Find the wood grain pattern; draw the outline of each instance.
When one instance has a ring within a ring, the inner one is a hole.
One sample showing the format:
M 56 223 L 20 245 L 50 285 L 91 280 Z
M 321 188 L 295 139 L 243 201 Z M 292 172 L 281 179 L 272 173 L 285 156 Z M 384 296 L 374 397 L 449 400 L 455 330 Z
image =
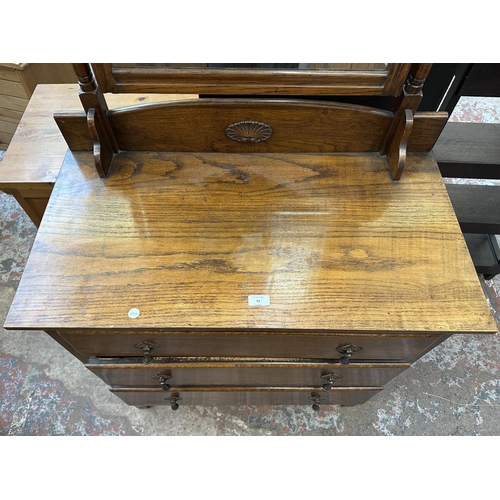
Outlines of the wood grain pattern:
M 23 113 L 22 111 L 18 111 L 12 110 L 5 108 L 0 108 L 0 118 L 5 121 L 10 121 L 19 124 L 19 122 L 22 117 Z
M 405 110 L 409 110 L 415 115 L 424 95 L 422 91 L 426 79 L 432 66 L 432 63 L 416 63 L 412 64 L 406 80 L 404 84 L 400 89 L 401 93 L 395 100 L 394 109 L 395 114 L 399 114 Z
M 109 120 L 121 150 L 205 152 L 248 153 L 281 152 L 364 152 L 378 151 L 392 120 L 392 113 L 363 106 L 316 101 L 296 100 L 229 99 L 202 99 L 138 106 L 114 110 L 109 113 Z M 257 143 L 240 143 L 227 138 L 225 131 L 230 124 L 246 120 L 267 123 L 272 129 L 272 135 L 268 140 Z
M 85 132 L 90 140 L 85 116 L 78 95 L 78 84 L 42 84 L 37 86 L 29 102 L 24 103 L 21 112 L 26 108 L 18 129 L 9 146 L 9 150 L 4 156 L 0 170 L 0 189 L 7 188 L 19 189 L 21 185 L 25 186 L 35 184 L 51 187 L 56 180 L 68 147 L 58 128 L 53 116 L 55 111 L 80 110 L 84 119 Z M 166 95 L 127 94 L 123 95 L 107 95 L 106 99 L 110 109 L 131 105 L 175 99 L 185 99 L 198 97 L 191 95 Z
M 107 177 L 114 155 L 118 153 L 118 147 L 115 141 L 114 135 L 111 130 L 105 114 L 99 112 L 93 108 L 89 108 L 87 115 L 87 124 L 93 140 L 93 151 L 95 166 L 100 177 Z
M 35 225 L 39 225 L 54 183 L 58 175 L 68 147 L 53 118 L 54 110 L 78 110 L 82 107 L 78 97 L 78 85 L 58 84 L 41 84 L 36 88 L 30 101 L 24 104 L 26 112 L 9 110 L 0 107 L 0 116 L 5 115 L 7 120 L 12 116 L 17 124 L 21 120 L 15 134 L 0 132 L 0 143 L 5 142 L 4 149 L 10 144 L 0 167 L 0 190 L 9 191 L 16 195 L 16 199 L 29 216 Z M 195 98 L 196 96 L 177 95 L 173 96 L 161 95 L 128 94 L 106 96 L 110 108 L 173 99 Z M 92 143 L 87 124 L 85 114 L 82 109 L 83 128 L 77 128 L 74 132 L 85 137 L 89 144 L 88 149 L 92 150 Z M 32 195 L 33 191 L 45 192 L 37 202 Z
M 4 121 L 0 121 L 0 132 L 1 132 L 14 135 L 15 132 L 17 128 L 18 124 L 12 121 L 6 120 L 2 120 Z
M 218 405 L 312 405 L 311 396 L 321 397 L 320 405 L 342 405 L 349 406 L 364 403 L 383 389 L 376 387 L 344 388 L 335 388 L 328 392 L 323 392 L 320 385 L 316 387 L 279 388 L 251 388 L 247 387 L 230 390 L 202 390 L 198 388 L 183 388 L 177 391 L 166 393 L 160 389 L 120 388 L 112 388 L 111 392 L 119 397 L 128 404 L 140 407 L 155 405 L 170 405 L 170 398 L 174 395 L 183 398 L 177 402 L 180 406 L 189 405 L 213 406 Z
M 0 94 L 7 96 L 11 96 L 25 98 L 27 97 L 27 93 L 25 89 L 21 83 L 13 81 L 7 80 L 0 80 Z
M 38 84 L 60 84 L 75 83 L 76 79 L 70 63 L 22 63 L 16 70 L 19 74 L 19 78 L 28 91 L 30 97 Z
M 321 359 L 339 360 L 341 354 L 335 349 L 351 344 L 363 348 L 352 356 L 352 360 L 382 360 L 398 362 L 415 361 L 427 350 L 441 341 L 441 335 L 388 335 L 381 332 L 371 332 L 375 335 L 360 335 L 338 334 L 334 331 L 323 335 L 313 331 L 299 332 L 284 328 L 280 329 L 269 327 L 266 332 L 258 331 L 234 331 L 227 332 L 207 331 L 201 332 L 197 331 L 135 332 L 114 331 L 96 332 L 92 330 L 67 332 L 59 331 L 59 335 L 77 351 L 85 356 L 118 357 L 141 356 L 143 351 L 135 346 L 144 340 L 156 344 L 151 356 L 220 356 L 243 357 L 251 356 L 272 357 L 301 357 Z
M 108 114 L 109 109 L 103 93 L 97 84 L 89 64 L 85 63 L 74 63 L 73 66 L 79 85 L 79 96 L 83 107 L 86 113 L 89 131 L 92 137 L 94 158 L 96 168 L 100 177 L 107 177 L 114 155 L 120 151 L 113 130 L 109 123 Z
M 423 152 L 427 153 L 432 150 L 439 139 L 448 119 L 448 112 L 417 112 L 413 118 L 413 127 L 408 141 L 407 148 L 407 153 L 416 152 Z
M 387 152 L 387 160 L 392 179 L 395 180 L 400 180 L 406 162 L 407 144 L 413 125 L 413 116 L 411 111 L 407 109 L 395 116 L 395 126 L 392 138 L 389 139 L 389 144 Z
M 377 154 L 344 155 L 121 153 L 108 180 L 97 177 L 90 153 L 68 154 L 41 225 L 6 324 L 8 328 L 33 329 L 207 329 L 300 331 L 413 333 L 496 332 L 496 325 L 492 318 L 436 164 L 428 155 L 408 156 L 406 174 L 399 184 L 390 182 L 385 161 Z M 249 307 L 247 298 L 252 294 L 269 294 L 270 307 Z M 140 317 L 129 319 L 128 310 L 140 308 Z
M 51 187 L 47 187 L 46 189 L 40 188 L 31 189 L 28 185 L 28 187 L 20 186 L 20 189 L 1 189 L 6 193 L 12 195 L 37 227 L 38 227 L 40 223 L 51 193 Z
M 229 144 L 225 143 L 221 132 L 216 130 L 208 124 L 205 129 L 205 137 L 193 137 L 191 133 L 182 136 L 171 123 L 172 117 L 167 113 L 164 123 L 159 123 L 156 118 L 158 125 L 154 130 L 155 135 L 162 141 L 164 148 L 172 151 L 177 150 L 200 150 L 208 152 L 214 152 L 214 146 L 229 148 Z M 407 152 L 430 152 L 438 139 L 448 119 L 448 114 L 444 112 L 421 112 L 414 116 L 412 131 L 408 140 Z M 54 118 L 71 151 L 92 151 L 92 139 L 89 133 L 85 113 L 76 111 L 67 112 L 61 111 L 55 113 Z M 329 126 L 330 130 L 321 129 L 321 121 L 325 126 L 324 117 L 313 115 L 313 123 L 317 123 L 319 130 L 315 133 L 309 133 L 309 142 L 303 138 L 299 139 L 310 151 L 313 145 L 317 150 L 334 151 L 340 148 L 331 143 L 332 135 L 337 132 L 332 123 L 340 119 L 331 120 Z M 355 141 L 366 144 L 366 138 L 352 137 L 353 132 L 348 132 L 342 131 L 348 137 L 351 133 L 351 147 L 354 147 Z M 132 118 L 121 124 L 124 129 L 131 127 L 135 130 L 140 130 Z M 378 150 L 378 133 L 371 132 L 367 137 L 372 138 L 374 150 Z M 187 129 L 192 121 L 187 117 L 180 125 L 182 129 Z M 133 147 L 145 148 L 133 138 L 131 133 L 127 132 L 132 138 Z M 290 142 L 297 141 L 295 132 L 289 135 Z M 147 135 L 145 145 L 153 142 Z M 298 123 L 297 128 L 301 134 L 303 127 Z M 166 134 L 167 130 L 172 131 L 174 136 Z M 303 123 L 309 124 L 309 116 Z M 289 124 L 285 123 L 285 128 L 289 128 Z M 363 123 L 363 130 L 368 123 Z M 282 137 L 286 136 L 281 132 Z M 377 138 L 374 142 L 373 137 Z
M 29 100 L 28 98 L 15 97 L 7 95 L 0 95 L 0 107 L 10 109 L 15 111 L 22 112 L 25 110 Z
M 307 360 L 262 360 L 254 361 L 238 360 L 196 359 L 177 360 L 161 359 L 150 365 L 144 365 L 141 360 L 127 358 L 123 360 L 108 360 L 92 359 L 86 366 L 109 385 L 116 386 L 138 386 L 161 387 L 157 377 L 160 374 L 167 374 L 172 377 L 168 380 L 169 385 L 183 386 L 203 385 L 234 386 L 311 386 L 327 383 L 321 376 L 327 374 L 333 374 L 340 377 L 334 381 L 334 386 L 382 386 L 411 365 L 407 363 L 390 363 L 368 364 L 356 363 L 346 367 L 339 363 L 323 362 L 307 362 Z
M 0 149 L 6 149 L 12 139 L 17 126 L 36 85 L 41 83 L 74 82 L 75 78 L 69 64 L 31 63 L 14 64 L 4 63 L 0 63 Z
M 128 65 L 127 67 L 113 67 L 112 63 L 92 63 L 92 68 L 103 92 L 124 93 L 128 92 L 163 93 L 188 93 L 222 95 L 227 94 L 288 95 L 399 95 L 401 86 L 411 67 L 408 63 L 389 63 L 387 70 L 346 71 L 310 70 L 254 70 L 195 68 L 186 68 L 180 69 Z

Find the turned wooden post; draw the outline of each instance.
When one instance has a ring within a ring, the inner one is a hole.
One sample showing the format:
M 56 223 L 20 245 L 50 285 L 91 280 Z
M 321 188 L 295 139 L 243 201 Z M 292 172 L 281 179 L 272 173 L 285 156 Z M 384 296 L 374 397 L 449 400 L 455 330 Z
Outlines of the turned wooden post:
M 107 116 L 108 108 L 103 94 L 99 88 L 91 69 L 90 64 L 86 63 L 73 63 L 73 68 L 80 87 L 79 96 L 87 116 L 87 121 L 94 145 L 94 155 L 95 165 L 100 177 L 107 177 L 114 156 L 119 150 L 115 137 Z
M 394 117 L 381 148 L 380 154 L 387 155 L 387 159 L 391 175 L 394 180 L 399 180 L 403 171 L 406 155 L 406 146 L 413 124 L 413 117 L 417 110 L 423 97 L 422 89 L 426 78 L 432 66 L 430 63 L 417 63 L 412 65 L 409 72 L 400 94 L 396 99 L 394 107 Z
M 400 94 L 395 101 L 394 112 L 396 113 L 400 110 L 410 109 L 414 115 L 415 114 L 423 97 L 423 93 L 422 91 L 426 78 L 428 75 L 432 66 L 432 63 L 416 63 L 411 66 L 410 71 Z

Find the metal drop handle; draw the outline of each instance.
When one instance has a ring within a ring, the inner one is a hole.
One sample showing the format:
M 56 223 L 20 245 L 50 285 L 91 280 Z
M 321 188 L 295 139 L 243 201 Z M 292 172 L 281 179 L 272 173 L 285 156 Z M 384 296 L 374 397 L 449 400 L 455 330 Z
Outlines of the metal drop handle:
M 172 396 L 170 399 L 171 409 L 175 411 L 178 410 L 179 406 L 180 405 L 176 402 L 182 399 L 183 398 L 176 396 Z
M 325 374 L 321 376 L 321 379 L 325 380 L 326 382 L 322 387 L 323 390 L 327 392 L 331 390 L 336 379 L 338 379 L 342 378 L 342 376 L 334 373 L 333 372 L 331 373 Z
M 160 346 L 151 342 L 145 341 L 143 341 L 133 346 L 136 348 L 142 349 L 144 356 L 143 361 L 146 365 L 147 364 L 151 363 L 153 359 L 150 353 L 154 349 Z
M 172 376 L 167 374 L 159 374 L 152 377 L 154 379 L 158 379 L 163 391 L 169 391 L 171 388 L 170 384 L 167 384 L 167 381 L 172 378 Z
M 350 359 L 355 352 L 363 350 L 361 347 L 355 345 L 349 344 L 344 346 L 343 346 L 336 349 L 339 353 L 343 355 L 339 360 L 342 365 L 344 366 L 348 366 L 350 362 Z
M 320 410 L 320 402 L 325 399 L 325 398 L 317 396 L 312 396 L 312 397 L 307 398 L 313 402 L 312 409 L 317 412 L 318 411 Z

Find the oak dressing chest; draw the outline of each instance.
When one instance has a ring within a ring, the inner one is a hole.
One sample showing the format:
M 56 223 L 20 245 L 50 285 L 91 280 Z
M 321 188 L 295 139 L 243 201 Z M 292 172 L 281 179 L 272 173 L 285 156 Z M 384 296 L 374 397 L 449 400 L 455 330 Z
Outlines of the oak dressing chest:
M 7 329 L 43 330 L 80 359 L 124 401 L 135 406 L 252 404 L 319 405 L 363 403 L 383 389 L 384 384 L 450 335 L 495 333 L 496 329 L 439 172 L 430 150 L 447 118 L 440 114 L 416 114 L 416 101 L 408 86 L 418 87 L 407 64 L 391 77 L 396 103 L 393 113 L 351 104 L 294 99 L 210 98 L 107 110 L 97 82 L 110 85 L 110 67 L 96 65 L 93 76 L 88 65 L 76 65 L 85 112 L 55 114 L 69 147 L 5 325 Z M 166 87 L 164 75 L 152 72 L 148 81 L 162 82 L 151 91 L 201 92 L 206 88 L 193 76 Z M 237 82 L 238 89 L 255 92 L 256 81 Z M 321 89 L 322 79 L 313 74 L 311 88 Z M 354 81 L 339 70 L 343 87 Z M 295 93 L 301 81 L 296 73 L 291 84 Z M 416 74 L 427 65 L 413 65 Z M 130 91 L 148 90 L 131 85 Z

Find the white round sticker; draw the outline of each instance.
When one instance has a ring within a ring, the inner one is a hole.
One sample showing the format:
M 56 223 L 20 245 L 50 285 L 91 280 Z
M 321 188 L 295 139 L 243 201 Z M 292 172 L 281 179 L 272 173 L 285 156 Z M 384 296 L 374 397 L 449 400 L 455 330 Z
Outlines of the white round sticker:
M 129 310 L 128 314 L 129 318 L 133 319 L 137 318 L 140 314 L 140 310 L 136 308 L 133 308 Z

